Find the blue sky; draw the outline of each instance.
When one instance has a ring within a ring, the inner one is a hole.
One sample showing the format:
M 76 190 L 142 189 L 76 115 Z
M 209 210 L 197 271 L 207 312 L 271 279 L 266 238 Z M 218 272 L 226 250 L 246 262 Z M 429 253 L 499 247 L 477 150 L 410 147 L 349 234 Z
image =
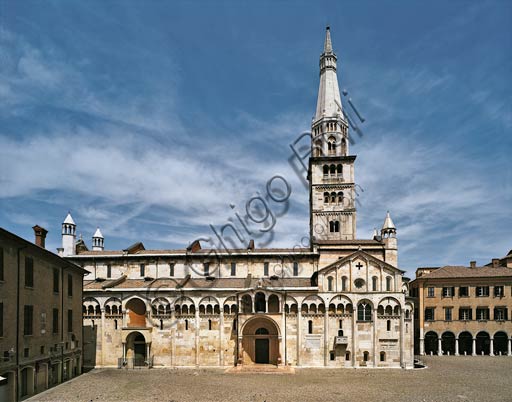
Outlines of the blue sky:
M 277 219 L 272 233 L 257 239 L 257 245 L 292 247 L 308 234 L 308 193 L 289 163 L 290 143 L 311 126 L 318 86 L 318 63 L 327 23 L 331 26 L 333 44 L 338 57 L 338 79 L 366 120 L 351 152 L 358 155 L 355 178 L 364 191 L 359 191 L 358 238 L 370 238 L 374 227 L 380 228 L 389 209 L 398 229 L 400 266 L 411 274 L 418 265 L 465 264 L 474 259 L 483 264 L 512 248 L 512 185 L 511 138 L 512 3 L 505 1 L 240 2 L 130 1 L 0 1 L 0 226 L 32 240 L 32 224 L 41 224 L 50 231 L 47 244 L 53 250 L 60 245 L 60 224 L 69 209 L 88 244 L 97 225 L 102 228 L 107 249 L 119 249 L 141 239 L 148 248 L 182 248 L 197 237 L 211 236 L 210 224 L 217 228 L 241 214 L 248 199 L 264 192 L 267 180 L 279 173 L 292 185 L 289 205 L 267 204 Z

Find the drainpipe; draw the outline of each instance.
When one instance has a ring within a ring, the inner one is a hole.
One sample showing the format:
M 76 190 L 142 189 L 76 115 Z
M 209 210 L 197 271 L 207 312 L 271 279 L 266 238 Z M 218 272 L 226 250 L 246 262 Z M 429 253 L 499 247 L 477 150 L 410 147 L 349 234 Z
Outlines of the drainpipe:
M 239 312 L 240 308 L 239 299 L 239 295 L 237 292 L 237 303 L 236 322 L 236 351 L 235 366 L 239 365 L 238 364 L 239 354 Z
M 15 401 L 18 402 L 19 400 L 19 344 L 20 332 L 19 328 L 20 322 L 20 273 L 21 269 L 20 256 L 20 251 L 28 247 L 27 246 L 17 247 L 17 275 L 16 304 L 16 359 L 15 382 Z

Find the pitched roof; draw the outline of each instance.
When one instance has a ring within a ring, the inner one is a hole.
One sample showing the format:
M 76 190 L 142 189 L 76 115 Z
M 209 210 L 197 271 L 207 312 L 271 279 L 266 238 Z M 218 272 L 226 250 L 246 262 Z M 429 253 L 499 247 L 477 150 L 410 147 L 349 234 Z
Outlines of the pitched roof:
M 486 266 L 484 267 L 470 268 L 463 266 L 443 266 L 443 267 L 436 269 L 429 273 L 423 275 L 417 279 L 452 278 L 466 278 L 499 277 L 512 277 L 512 268 L 503 267 L 503 266 L 494 268 Z
M 208 280 L 205 278 L 191 278 L 187 280 L 186 278 L 160 278 L 152 280 L 138 279 L 133 279 L 101 281 L 89 280 L 84 281 L 84 291 L 112 289 L 132 289 L 136 288 L 145 289 L 148 291 L 153 291 L 162 288 L 188 289 L 197 288 L 207 289 L 224 288 L 238 289 L 257 288 L 260 280 L 259 278 L 219 278 L 212 280 Z M 311 287 L 311 278 L 279 278 L 275 280 L 271 280 L 268 278 L 262 278 L 261 287 L 272 287 L 276 288 L 287 287 Z
M 386 262 L 381 260 L 362 250 L 357 251 L 339 259 L 336 261 L 322 268 L 317 272 L 321 272 L 329 269 L 333 267 L 344 263 L 357 257 L 361 257 L 372 261 L 378 264 L 381 264 L 388 268 L 404 273 L 406 272 Z

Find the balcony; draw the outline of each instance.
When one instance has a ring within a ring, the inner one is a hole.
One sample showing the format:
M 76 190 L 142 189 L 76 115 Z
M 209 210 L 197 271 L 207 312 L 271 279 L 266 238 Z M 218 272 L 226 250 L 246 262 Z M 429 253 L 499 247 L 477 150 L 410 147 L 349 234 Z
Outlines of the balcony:
M 346 336 L 335 336 L 335 345 L 347 345 L 348 343 L 348 337 Z

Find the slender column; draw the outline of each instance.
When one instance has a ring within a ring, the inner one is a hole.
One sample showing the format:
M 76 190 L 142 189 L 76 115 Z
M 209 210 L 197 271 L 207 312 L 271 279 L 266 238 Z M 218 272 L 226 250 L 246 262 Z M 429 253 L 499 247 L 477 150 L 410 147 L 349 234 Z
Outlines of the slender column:
M 459 356 L 459 338 L 456 338 L 455 341 L 455 356 Z
M 285 305 L 284 303 L 280 303 L 281 307 L 281 333 L 282 337 L 281 346 L 281 364 L 287 365 L 286 340 L 287 342 L 286 335 L 287 332 L 285 327 L 286 323 L 285 314 Z
M 377 314 L 377 308 L 374 308 L 372 312 L 373 318 L 372 316 L 373 324 L 373 335 L 372 333 L 373 341 L 373 354 L 372 358 L 374 367 L 377 367 L 377 345 L 378 341 L 377 332 L 378 321 Z
M 353 308 L 352 317 L 352 363 L 353 367 L 356 367 L 356 363 L 357 343 L 357 325 L 356 321 L 357 311 L 357 304 L 355 308 Z
M 404 344 L 405 338 L 405 326 L 404 322 L 405 318 L 405 311 L 402 307 L 400 313 L 400 364 L 402 368 L 406 368 L 405 359 L 405 342 Z
M 440 336 L 438 339 L 438 353 L 437 353 L 440 357 L 443 353 L 442 348 L 442 339 Z
M 508 348 L 507 352 L 508 356 L 512 356 L 512 338 L 509 338 L 508 341 Z
M 414 333 L 415 335 L 414 328 L 414 322 L 415 324 L 414 317 L 414 311 L 411 311 L 410 316 L 410 326 L 409 339 L 410 351 L 409 362 L 413 368 L 414 365 Z
M 126 360 L 126 342 L 122 342 L 123 358 L 123 364 Z
M 420 348 L 419 349 L 420 355 L 425 355 L 424 348 L 424 338 L 420 338 L 419 341 L 420 343 L 419 344 Z
M 472 341 L 472 356 L 476 356 L 476 338 L 473 338 Z
M 199 329 L 200 324 L 199 309 L 198 307 L 195 311 L 195 362 L 196 366 L 199 366 L 199 333 L 200 327 Z
M 175 343 L 177 323 L 176 318 L 174 306 L 171 310 L 171 340 L 170 338 L 171 346 L 171 366 L 175 366 L 176 364 L 176 341 Z
M 101 358 L 101 363 L 103 367 L 105 364 L 105 325 L 106 321 L 105 316 L 105 307 L 101 308 Z
M 328 309 L 326 309 L 324 313 L 324 366 L 328 366 L 329 356 L 329 351 L 328 330 Z
M 220 350 L 219 357 L 219 362 L 220 366 L 224 366 L 224 347 L 223 342 L 224 322 L 224 318 L 223 311 L 221 308 L 220 312 L 219 335 L 219 341 L 220 345 L 219 346 Z
M 492 336 L 490 339 L 490 356 L 494 356 L 494 348 L 493 341 L 494 343 Z
M 302 305 L 298 304 L 297 319 L 297 343 L 296 341 L 297 347 L 297 366 L 301 366 L 301 362 L 302 340 L 302 319 L 301 306 Z M 510 341 L 509 343 L 509 348 L 510 346 Z
M 122 311 L 122 328 L 128 327 L 127 326 L 127 311 L 128 310 L 124 309 Z
M 150 345 L 151 345 L 150 343 L 146 343 L 146 361 L 148 362 L 148 366 L 149 368 L 150 354 Z

